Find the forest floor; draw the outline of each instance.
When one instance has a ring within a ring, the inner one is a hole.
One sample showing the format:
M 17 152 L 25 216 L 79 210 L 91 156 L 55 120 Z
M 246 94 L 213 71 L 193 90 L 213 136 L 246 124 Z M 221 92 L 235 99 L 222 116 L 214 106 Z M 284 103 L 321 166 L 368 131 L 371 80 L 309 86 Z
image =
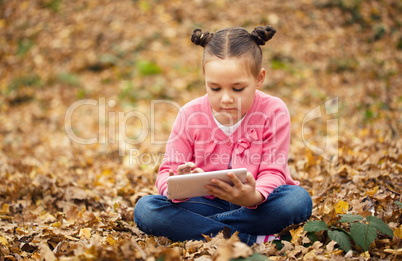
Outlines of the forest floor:
M 156 260 L 227 260 L 241 257 L 256 260 L 316 259 L 357 260 L 379 259 L 398 260 L 402 257 L 402 192 L 401 87 L 402 35 L 400 15 L 402 4 L 397 0 L 368 1 L 329 0 L 249 1 L 202 0 L 193 1 L 141 0 L 87 0 L 83 1 L 38 0 L 34 1 L 0 1 L 0 260 L 129 260 L 133 259 Z M 289 109 L 292 121 L 289 166 L 292 176 L 312 195 L 314 206 L 311 221 L 323 221 L 328 230 L 312 232 L 303 223 L 281 232 L 281 241 L 249 247 L 239 242 L 235 235 L 228 239 L 222 234 L 204 241 L 173 242 L 165 238 L 146 235 L 136 227 L 133 217 L 134 205 L 143 195 L 158 194 L 154 184 L 171 126 L 181 105 L 205 93 L 201 64 L 202 48 L 191 43 L 190 35 L 196 27 L 213 32 L 226 27 L 241 26 L 251 31 L 258 25 L 273 25 L 277 30 L 276 35 L 263 49 L 267 77 L 262 90 L 285 101 Z M 353 226 L 367 228 L 360 241 Z M 386 224 L 374 228 L 371 216 L 381 219 Z M 343 214 L 356 220 L 340 223 Z M 348 246 L 340 235 L 350 236 Z

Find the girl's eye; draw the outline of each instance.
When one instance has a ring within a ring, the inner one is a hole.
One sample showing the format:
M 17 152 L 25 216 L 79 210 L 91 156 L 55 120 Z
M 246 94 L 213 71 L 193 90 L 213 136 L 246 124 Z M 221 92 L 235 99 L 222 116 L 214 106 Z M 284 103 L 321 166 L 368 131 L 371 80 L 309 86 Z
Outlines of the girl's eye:
M 220 90 L 222 88 L 214 88 L 210 87 L 210 88 L 212 91 L 216 91 L 216 92 Z
M 240 92 L 244 90 L 246 88 L 244 87 L 242 88 L 234 88 L 232 89 L 236 92 Z

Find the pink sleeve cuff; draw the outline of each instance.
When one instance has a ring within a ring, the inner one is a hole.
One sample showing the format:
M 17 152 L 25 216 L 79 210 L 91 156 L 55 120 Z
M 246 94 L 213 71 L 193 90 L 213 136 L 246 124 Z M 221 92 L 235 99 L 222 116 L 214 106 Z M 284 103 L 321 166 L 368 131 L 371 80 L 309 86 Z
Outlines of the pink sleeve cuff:
M 188 198 L 184 199 L 173 199 L 172 202 L 175 203 L 179 203 L 184 202 L 190 199 L 191 198 Z

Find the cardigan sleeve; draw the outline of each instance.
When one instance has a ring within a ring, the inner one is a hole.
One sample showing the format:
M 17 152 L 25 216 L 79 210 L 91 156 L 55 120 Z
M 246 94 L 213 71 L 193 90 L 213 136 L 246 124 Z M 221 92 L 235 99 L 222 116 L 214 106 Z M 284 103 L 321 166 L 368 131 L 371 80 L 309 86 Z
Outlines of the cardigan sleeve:
M 176 176 L 178 166 L 192 160 L 193 156 L 193 145 L 188 136 L 189 134 L 186 130 L 186 115 L 183 107 L 179 112 L 177 117 L 173 125 L 171 133 L 169 138 L 167 142 L 165 154 L 161 165 L 159 171 L 156 181 L 156 186 L 160 195 L 167 196 L 167 180 L 169 176 L 169 170 L 173 170 Z
M 288 182 L 293 183 L 288 170 L 288 158 L 290 138 L 290 117 L 289 112 L 284 102 L 278 98 L 275 98 L 273 102 L 268 104 L 269 110 L 269 117 L 265 124 L 263 134 L 262 157 L 256 181 L 256 190 L 260 192 L 263 196 L 265 198 L 263 202 L 267 199 L 269 194 L 273 192 L 275 188 L 288 183 Z

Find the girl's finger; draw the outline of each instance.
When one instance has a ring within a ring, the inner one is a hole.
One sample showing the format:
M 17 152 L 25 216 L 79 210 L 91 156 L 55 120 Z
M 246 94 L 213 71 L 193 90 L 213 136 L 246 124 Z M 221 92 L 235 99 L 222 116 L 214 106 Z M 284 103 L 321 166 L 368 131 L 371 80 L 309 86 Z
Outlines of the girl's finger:
M 174 176 L 174 171 L 173 170 L 169 170 L 169 176 Z
M 177 173 L 180 175 L 184 173 L 185 165 L 186 164 L 181 164 L 183 165 L 179 165 L 177 169 Z
M 208 194 L 216 197 L 220 197 L 222 194 L 223 193 L 221 188 L 217 187 L 213 185 L 207 185 L 206 187 L 208 191 Z
M 218 186 L 220 188 L 225 191 L 230 191 L 232 188 L 232 186 L 225 182 L 218 179 L 212 179 L 211 182 L 214 186 Z
M 204 171 L 200 168 L 195 168 L 195 169 L 190 172 L 192 173 L 203 173 Z
M 234 173 L 230 172 L 231 173 L 228 173 L 229 178 L 231 179 L 235 187 L 240 188 L 241 188 L 242 185 L 243 187 L 243 183 L 241 181 Z
M 191 173 L 191 170 L 197 166 L 192 162 L 187 162 L 186 164 L 185 162 L 184 173 L 187 174 Z
M 256 182 L 254 177 L 252 173 L 251 172 L 247 172 L 246 180 L 247 184 L 253 187 L 255 187 Z

